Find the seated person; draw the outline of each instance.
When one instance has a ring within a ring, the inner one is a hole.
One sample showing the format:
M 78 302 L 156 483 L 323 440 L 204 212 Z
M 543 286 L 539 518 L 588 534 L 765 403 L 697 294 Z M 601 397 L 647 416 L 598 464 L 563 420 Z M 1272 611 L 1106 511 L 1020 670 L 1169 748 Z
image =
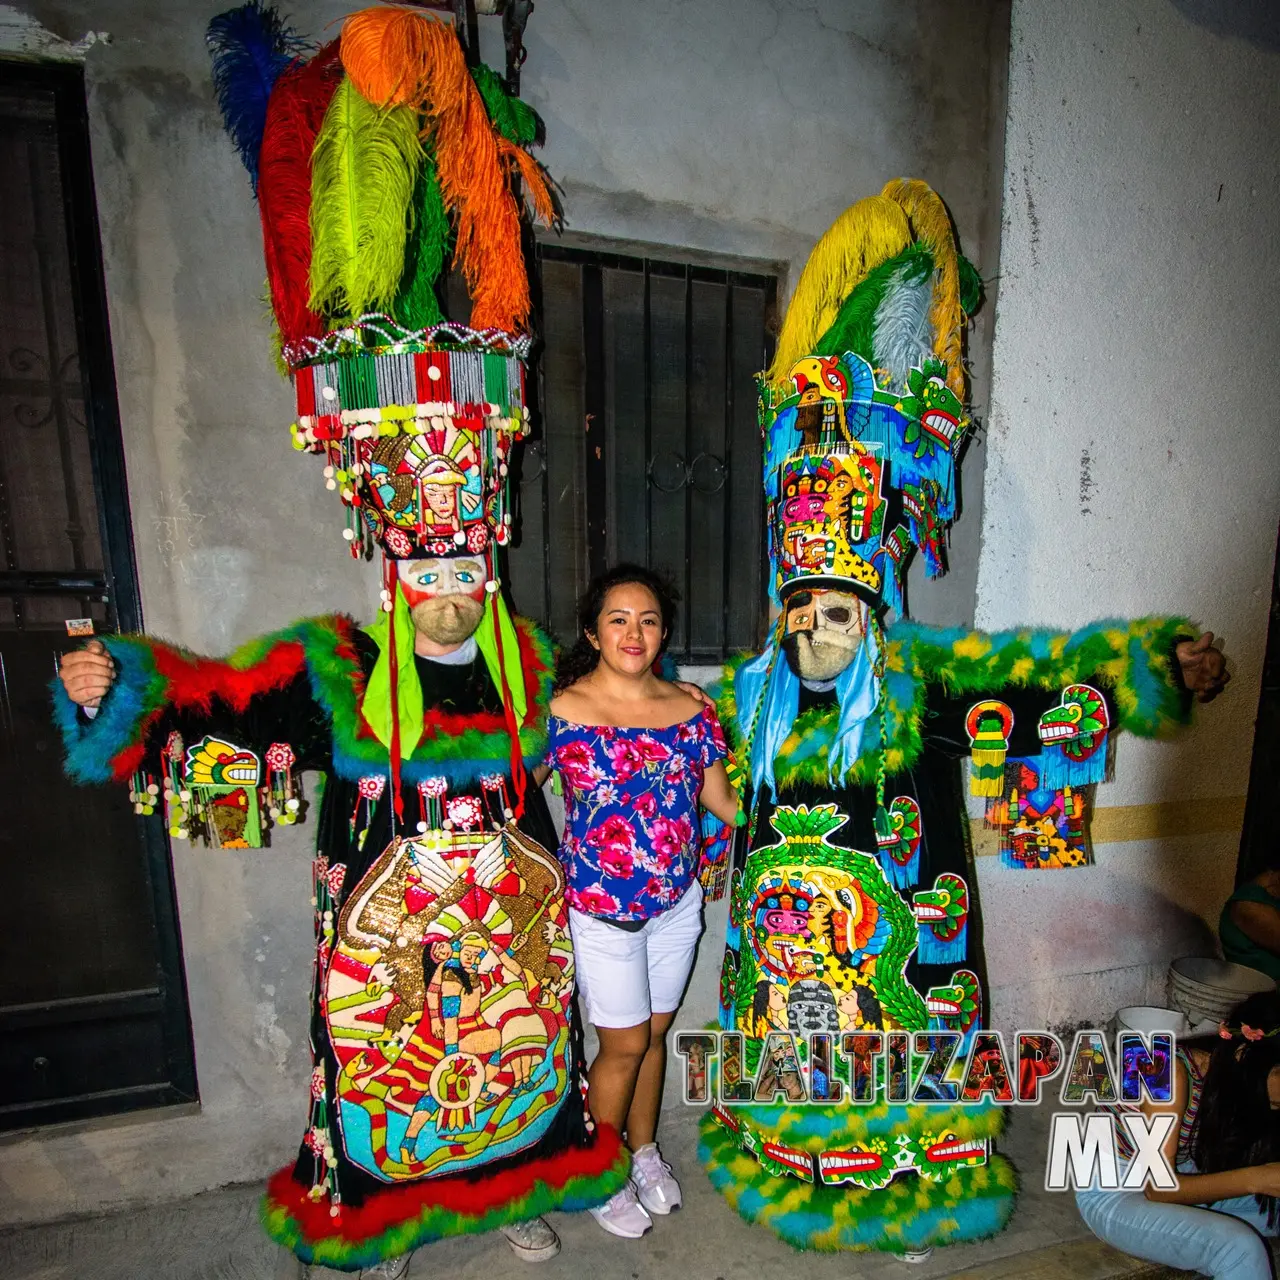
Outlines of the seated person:
M 1237 888 L 1224 906 L 1219 923 L 1219 933 L 1224 955 L 1227 960 L 1262 972 L 1280 982 L 1280 870 L 1267 870 Z

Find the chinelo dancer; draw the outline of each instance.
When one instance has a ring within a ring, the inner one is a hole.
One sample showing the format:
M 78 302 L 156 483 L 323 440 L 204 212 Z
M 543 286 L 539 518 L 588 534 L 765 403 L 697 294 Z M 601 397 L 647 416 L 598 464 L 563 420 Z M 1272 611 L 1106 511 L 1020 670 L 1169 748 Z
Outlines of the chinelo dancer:
M 541 1212 L 598 1206 L 627 1183 L 629 1159 L 615 1127 L 594 1122 L 585 1107 L 581 1031 L 573 1016 L 574 957 L 554 826 L 528 771 L 545 757 L 554 654 L 546 636 L 509 612 L 500 588 L 497 554 L 512 530 L 506 495 L 509 452 L 528 429 L 523 399 L 530 302 L 513 176 L 545 214 L 551 213 L 547 181 L 528 151 L 540 124 L 489 68 L 469 65 L 453 27 L 414 9 L 376 8 L 347 17 L 339 39 L 310 56 L 274 13 L 253 2 L 214 20 L 209 35 L 224 115 L 249 168 L 259 206 L 280 354 L 296 388 L 295 448 L 323 455 L 327 483 L 343 500 L 345 548 L 354 556 L 381 554 L 383 614 L 368 627 L 341 616 L 311 617 L 243 646 L 224 661 L 201 658 L 146 636 L 109 636 L 64 660 L 56 693 L 71 775 L 85 782 L 130 781 L 140 811 L 162 810 L 171 835 L 225 848 L 258 847 L 270 825 L 317 818 L 314 870 L 315 956 L 310 1028 L 313 1063 L 298 1157 L 270 1179 L 262 1212 L 267 1231 L 303 1263 L 387 1278 L 406 1275 L 414 1248 L 444 1236 L 501 1229 L 522 1260 L 551 1258 L 560 1244 Z M 469 326 L 448 322 L 435 290 L 451 246 L 472 298 Z M 244 70 L 274 74 L 269 97 L 240 91 Z M 323 798 L 309 807 L 300 784 L 307 769 L 326 775 Z
M 736 845 L 722 983 L 721 1028 L 740 1034 L 743 1062 L 722 1063 L 721 1102 L 703 1119 L 700 1155 L 714 1184 L 743 1216 L 802 1248 L 882 1250 L 918 1262 L 936 1245 L 983 1238 L 1001 1230 L 1012 1212 L 1016 1185 L 1010 1163 L 994 1149 L 1011 1082 L 981 1092 L 858 1105 L 808 1097 L 813 1080 L 914 1080 L 933 1033 L 955 1033 L 965 1054 L 985 1024 L 985 967 L 959 760 L 970 757 L 970 790 L 983 799 L 1009 875 L 1066 871 L 1089 864 L 1087 805 L 1106 773 L 1111 736 L 1120 728 L 1150 737 L 1185 721 L 1193 692 L 1210 699 L 1226 684 L 1222 653 L 1195 627 L 1178 617 L 1101 622 L 1069 634 L 1029 630 L 999 634 L 929 628 L 906 620 L 902 578 L 916 549 L 930 577 L 944 571 L 946 526 L 957 515 L 959 458 L 969 431 L 963 353 L 966 318 L 981 301 L 980 278 L 960 252 L 945 204 L 923 181 L 897 180 L 846 210 L 813 250 L 782 325 L 775 360 L 759 382 L 772 598 L 778 610 L 765 649 L 731 663 L 718 707 L 728 740 L 746 775 L 749 821 Z M 842 1047 L 862 1033 L 868 1056 L 875 1036 L 888 1034 L 880 1072 L 852 1071 Z

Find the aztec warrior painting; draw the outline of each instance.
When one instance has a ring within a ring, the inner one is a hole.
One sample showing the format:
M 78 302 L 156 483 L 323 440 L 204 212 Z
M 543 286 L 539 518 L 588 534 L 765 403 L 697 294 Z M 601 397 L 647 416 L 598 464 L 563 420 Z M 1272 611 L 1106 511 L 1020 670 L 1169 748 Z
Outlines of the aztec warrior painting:
M 519 525 L 510 479 L 534 423 L 529 393 L 536 320 L 523 246 L 530 218 L 557 221 L 556 190 L 531 153 L 542 123 L 496 71 L 470 62 L 450 23 L 418 8 L 377 7 L 352 14 L 315 50 L 255 1 L 215 19 L 208 32 L 222 108 L 257 199 L 278 356 L 296 397 L 293 448 L 315 456 L 318 500 L 332 505 L 336 545 L 379 565 L 382 609 L 369 625 L 334 614 L 303 619 L 212 660 L 145 635 L 107 635 L 65 661 L 53 694 L 73 779 L 127 784 L 139 812 L 226 856 L 265 845 L 274 827 L 313 824 L 311 1066 L 297 1152 L 268 1182 L 261 1218 L 270 1236 L 306 1266 L 399 1277 L 414 1250 L 447 1237 L 501 1230 L 528 1261 L 557 1251 L 545 1211 L 600 1211 L 638 1177 L 623 1133 L 593 1112 L 571 912 L 609 895 L 567 888 L 566 849 L 535 771 L 562 768 L 549 746 L 556 645 L 512 607 L 502 567 Z M 1194 691 L 1210 697 L 1225 683 L 1220 652 L 1179 616 L 1102 621 L 1069 634 L 1028 629 L 996 634 L 923 626 L 908 618 L 904 575 L 917 552 L 930 578 L 945 571 L 948 526 L 959 514 L 959 466 L 971 434 L 964 341 L 983 288 L 937 192 L 904 178 L 851 205 L 812 250 L 758 383 L 768 594 L 757 650 L 733 657 L 703 700 L 707 742 L 696 768 L 728 764 L 740 825 L 705 814 L 637 857 L 615 824 L 675 802 L 670 779 L 688 766 L 674 749 L 633 766 L 587 779 L 615 807 L 613 835 L 587 832 L 600 861 L 654 877 L 646 892 L 667 908 L 663 879 L 690 849 L 703 898 L 728 897 L 728 933 L 701 941 L 721 958 L 718 1008 L 685 1004 L 678 1027 L 736 1033 L 714 1063 L 697 1155 L 714 1189 L 749 1223 L 800 1249 L 880 1251 L 906 1257 L 999 1233 L 1013 1214 L 1018 1178 L 999 1145 L 1007 1114 L 996 1087 L 973 1104 L 900 1093 L 935 1037 L 953 1032 L 966 1054 L 990 1020 L 981 912 L 969 834 L 969 805 L 980 806 L 1009 877 L 1088 868 L 1093 790 L 1123 764 L 1117 735 L 1159 736 L 1187 722 Z M 441 309 L 450 270 L 470 294 L 465 324 Z M 616 948 L 653 920 L 615 905 Z M 890 1036 L 878 1066 L 858 1061 L 858 1036 Z M 617 793 L 654 765 L 668 791 Z M 257 99 L 239 81 L 247 64 L 273 69 Z M 871 1099 L 832 1101 L 857 1078 L 873 1081 Z

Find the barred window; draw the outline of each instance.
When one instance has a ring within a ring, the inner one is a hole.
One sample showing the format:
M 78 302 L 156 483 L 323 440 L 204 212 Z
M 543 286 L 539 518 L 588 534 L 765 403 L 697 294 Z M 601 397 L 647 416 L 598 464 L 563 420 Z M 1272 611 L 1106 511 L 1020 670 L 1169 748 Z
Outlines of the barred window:
M 514 477 L 519 533 L 508 560 L 513 599 L 520 612 L 537 618 L 564 642 L 575 637 L 575 601 L 592 575 L 620 561 L 639 563 L 669 575 L 681 596 L 680 618 L 669 649 L 678 662 L 712 662 L 757 643 L 764 598 L 764 547 L 755 376 L 768 363 L 778 278 L 768 269 L 745 271 L 704 258 L 694 262 L 539 243 L 536 250 L 541 284 L 542 348 L 534 432 Z

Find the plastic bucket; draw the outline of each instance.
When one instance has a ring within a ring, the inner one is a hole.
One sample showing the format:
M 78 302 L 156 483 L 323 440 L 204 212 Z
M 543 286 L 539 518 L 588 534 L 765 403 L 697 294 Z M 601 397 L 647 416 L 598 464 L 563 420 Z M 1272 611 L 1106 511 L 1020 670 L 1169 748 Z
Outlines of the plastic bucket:
M 1189 1022 L 1194 1025 L 1206 1021 L 1221 1022 L 1239 1004 L 1250 995 L 1275 990 L 1275 981 L 1259 971 L 1222 960 L 1206 957 L 1182 957 L 1170 965 L 1168 995 L 1171 1006 L 1187 1015 Z
M 1170 1032 L 1179 1037 L 1187 1035 L 1191 1025 L 1187 1015 L 1179 1010 L 1147 1006 L 1132 1006 L 1118 1010 L 1114 1019 L 1115 1029 L 1119 1031 L 1136 1031 L 1148 1035 L 1157 1032 Z

